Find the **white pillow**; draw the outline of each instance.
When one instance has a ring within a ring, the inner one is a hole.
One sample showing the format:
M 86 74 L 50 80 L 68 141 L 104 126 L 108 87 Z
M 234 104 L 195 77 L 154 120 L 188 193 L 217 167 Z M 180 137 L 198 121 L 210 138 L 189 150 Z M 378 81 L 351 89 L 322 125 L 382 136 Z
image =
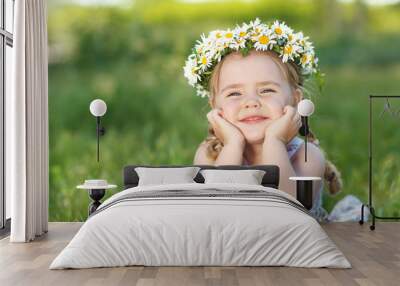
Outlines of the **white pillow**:
M 233 170 L 211 169 L 206 169 L 200 171 L 205 180 L 205 183 L 229 183 L 244 184 L 248 184 L 261 185 L 262 181 L 266 171 L 254 169 L 242 170 Z
M 151 185 L 175 184 L 188 183 L 195 183 L 194 179 L 200 169 L 199 167 L 172 167 L 168 168 L 158 167 L 136 167 L 135 170 L 139 176 L 138 186 Z

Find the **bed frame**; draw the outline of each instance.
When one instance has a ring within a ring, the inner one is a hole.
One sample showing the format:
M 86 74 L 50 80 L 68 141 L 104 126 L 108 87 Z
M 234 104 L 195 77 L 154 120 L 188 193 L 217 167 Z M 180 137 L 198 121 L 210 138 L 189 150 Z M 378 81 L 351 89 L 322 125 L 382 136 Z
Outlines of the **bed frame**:
M 187 166 L 181 165 L 161 165 L 157 166 L 145 165 L 129 165 L 124 167 L 123 172 L 123 177 L 124 189 L 125 189 L 137 186 L 139 178 L 135 170 L 133 170 L 137 167 L 161 167 L 165 168 L 176 167 L 183 167 L 196 166 L 202 169 L 215 169 L 234 170 L 238 170 L 257 169 L 267 171 L 263 178 L 262 183 L 263 186 L 270 187 L 278 189 L 279 183 L 279 167 L 275 165 L 256 165 L 252 166 L 234 165 L 223 165 L 219 166 L 207 165 L 191 165 Z M 204 183 L 204 179 L 200 173 L 193 179 L 198 183 Z

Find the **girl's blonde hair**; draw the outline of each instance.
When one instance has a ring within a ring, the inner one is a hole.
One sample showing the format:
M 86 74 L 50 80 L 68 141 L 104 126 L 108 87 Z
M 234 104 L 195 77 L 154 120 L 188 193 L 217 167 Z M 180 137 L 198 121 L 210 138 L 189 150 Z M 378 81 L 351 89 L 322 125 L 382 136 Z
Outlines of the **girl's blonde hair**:
M 275 63 L 276 63 L 283 73 L 285 77 L 289 82 L 289 83 L 293 90 L 298 88 L 304 91 L 304 85 L 303 87 L 304 80 L 297 65 L 291 62 L 283 63 L 276 52 L 270 51 L 263 51 L 262 53 L 268 54 Z M 332 162 L 326 159 L 326 162 L 324 175 L 330 194 L 336 194 L 341 190 L 343 185 L 340 173 Z M 223 143 L 217 138 L 211 125 L 209 123 L 208 131 L 208 135 L 205 141 L 207 148 L 207 156 L 215 160 L 222 149 Z M 215 67 L 211 75 L 208 86 L 210 93 L 209 101 L 208 102 L 211 108 L 214 108 L 215 104 L 215 100 L 218 90 L 219 78 L 221 69 L 226 57 L 224 57 Z M 319 141 L 311 130 L 307 136 L 308 141 L 313 143 L 319 147 Z M 324 150 L 320 148 L 323 152 L 326 158 L 326 154 Z

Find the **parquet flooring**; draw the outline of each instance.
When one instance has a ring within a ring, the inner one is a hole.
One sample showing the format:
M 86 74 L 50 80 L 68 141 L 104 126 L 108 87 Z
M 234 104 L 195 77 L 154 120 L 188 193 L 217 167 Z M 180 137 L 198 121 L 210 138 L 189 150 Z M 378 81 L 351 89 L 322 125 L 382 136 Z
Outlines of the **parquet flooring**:
M 30 285 L 66 285 L 70 286 L 79 285 L 130 285 L 143 286 L 164 285 L 168 286 L 191 285 L 244 285 L 297 285 L 380 285 L 385 286 L 400 285 L 400 223 L 390 222 L 378 222 L 376 231 L 370 231 L 367 224 L 361 226 L 356 223 L 347 223 L 325 224 L 323 228 L 343 252 L 352 264 L 353 269 L 315 269 L 280 267 L 132 267 L 107 268 L 76 270 L 48 270 L 49 265 L 55 257 L 66 245 L 80 227 L 82 223 L 49 223 L 49 233 L 31 243 L 9 243 L 9 238 L 0 239 L 0 285 L 5 286 Z

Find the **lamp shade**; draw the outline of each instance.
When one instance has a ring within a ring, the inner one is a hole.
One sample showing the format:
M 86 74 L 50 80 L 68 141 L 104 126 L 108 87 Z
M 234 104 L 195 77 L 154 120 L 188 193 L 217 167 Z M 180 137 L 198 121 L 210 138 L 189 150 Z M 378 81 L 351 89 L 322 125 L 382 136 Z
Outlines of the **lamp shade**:
M 99 117 L 103 116 L 106 112 L 107 110 L 107 106 L 106 104 L 103 100 L 99 99 L 94 99 L 90 104 L 90 111 L 94 116 Z
M 302 116 L 309 116 L 313 114 L 314 110 L 314 105 L 312 101 L 308 99 L 304 99 L 299 102 L 297 107 L 298 111 L 298 113 Z

